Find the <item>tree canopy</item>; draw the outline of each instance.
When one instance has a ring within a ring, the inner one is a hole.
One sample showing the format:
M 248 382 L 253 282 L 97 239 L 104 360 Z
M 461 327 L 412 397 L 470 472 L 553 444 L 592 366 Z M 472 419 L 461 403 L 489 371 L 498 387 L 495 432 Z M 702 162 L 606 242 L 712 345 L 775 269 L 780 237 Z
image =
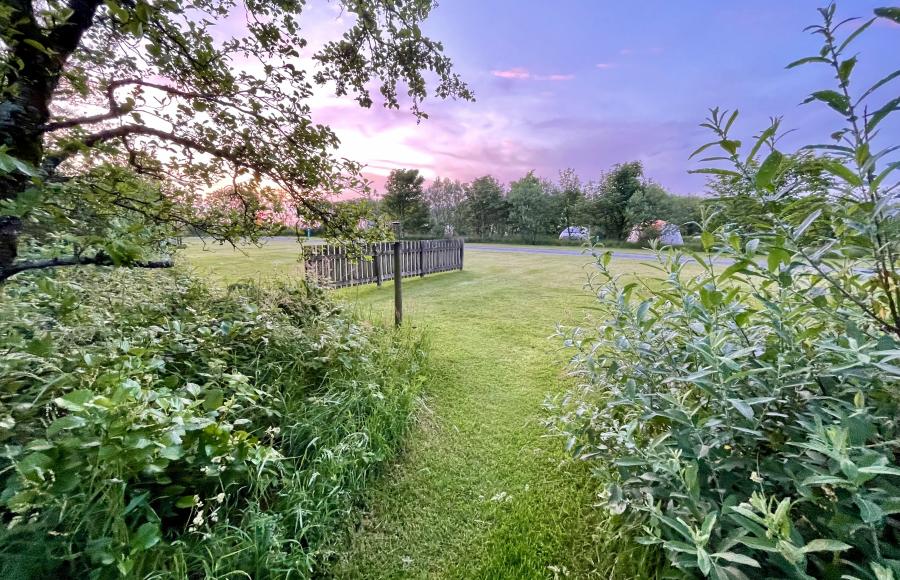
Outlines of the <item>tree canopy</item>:
M 154 265 L 148 258 L 161 252 L 175 228 L 191 226 L 224 240 L 259 234 L 268 216 L 290 206 L 304 219 L 338 233 L 348 231 L 357 221 L 326 201 L 331 194 L 364 187 L 357 164 L 335 155 L 338 138 L 328 126 L 312 122 L 310 100 L 317 89 L 351 96 L 364 108 L 376 103 L 371 93 L 376 90 L 386 107 L 400 108 L 402 89 L 415 116 L 426 117 L 420 105 L 429 93 L 426 72 L 437 79 L 430 93 L 442 98 L 472 99 L 472 93 L 452 70 L 441 44 L 427 37 L 419 26 L 433 8 L 431 0 L 340 0 L 340 7 L 355 18 L 344 35 L 313 50 L 302 28 L 305 4 L 294 0 L 259 1 L 203 0 L 149 2 L 145 0 L 50 0 L 38 4 L 28 0 L 9 0 L 0 11 L 0 280 L 24 269 L 73 263 L 121 263 Z M 216 205 L 207 202 L 203 192 L 228 183 L 232 186 Z M 226 20 L 244 23 L 235 34 L 217 24 Z M 17 256 L 27 244 L 29 256 Z
M 391 171 L 385 186 L 385 194 L 382 199 L 382 203 L 387 214 L 392 218 L 400 222 L 402 231 L 411 232 L 419 232 L 428 227 L 429 209 L 424 200 L 425 194 L 423 187 L 425 179 L 416 169 L 400 169 Z

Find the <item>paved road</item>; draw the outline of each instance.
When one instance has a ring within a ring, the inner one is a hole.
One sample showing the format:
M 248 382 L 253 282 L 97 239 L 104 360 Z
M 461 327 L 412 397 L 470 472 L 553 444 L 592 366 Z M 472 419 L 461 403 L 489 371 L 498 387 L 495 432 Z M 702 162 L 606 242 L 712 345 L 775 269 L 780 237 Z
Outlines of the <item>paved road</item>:
M 568 248 L 548 248 L 521 246 L 491 245 L 487 244 L 466 243 L 466 250 L 509 253 L 545 254 L 568 255 L 587 255 L 584 249 L 579 248 L 566 249 Z M 613 257 L 626 259 L 646 261 L 655 261 L 655 256 L 647 253 L 643 253 L 613 250 Z

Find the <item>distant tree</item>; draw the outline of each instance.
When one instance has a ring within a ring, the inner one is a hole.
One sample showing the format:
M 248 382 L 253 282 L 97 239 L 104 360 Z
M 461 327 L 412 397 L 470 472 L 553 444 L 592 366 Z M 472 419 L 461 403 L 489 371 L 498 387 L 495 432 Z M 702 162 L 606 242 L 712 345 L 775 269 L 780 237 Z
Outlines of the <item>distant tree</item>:
M 671 195 L 656 183 L 647 183 L 641 189 L 634 193 L 628 201 L 625 208 L 625 219 L 629 228 L 646 226 L 658 220 L 664 220 L 669 221 L 672 211 Z
M 627 206 L 632 197 L 644 189 L 642 164 L 637 161 L 617 165 L 609 172 L 605 174 L 599 184 L 596 195 L 586 207 L 586 212 L 591 222 L 589 225 L 598 227 L 605 237 L 612 239 L 624 239 L 630 230 L 630 226 L 627 214 Z
M 555 227 L 555 216 L 551 209 L 551 197 L 545 193 L 545 185 L 531 172 L 519 180 L 511 183 L 507 198 L 510 209 L 510 224 L 522 237 L 532 241 L 539 235 L 552 231 Z
M 559 176 L 559 184 L 556 193 L 558 200 L 557 204 L 560 214 L 560 223 L 557 225 L 563 228 L 578 225 L 580 209 L 585 199 L 584 188 L 578 176 L 573 168 L 568 168 L 560 171 Z
M 703 205 L 707 200 L 698 196 L 687 196 L 671 195 L 669 199 L 669 208 L 666 220 L 679 226 L 683 235 L 697 235 L 701 232 L 700 223 L 702 218 L 701 213 Z
M 454 232 L 459 231 L 463 223 L 463 205 L 465 198 L 465 190 L 463 185 L 460 181 L 437 177 L 425 190 L 425 200 L 429 208 L 433 233 L 443 235 L 449 227 Z
M 503 194 L 503 188 L 493 176 L 487 175 L 476 179 L 465 186 L 465 211 L 467 227 L 471 233 L 478 237 L 503 234 L 507 226 L 509 214 L 509 205 Z
M 425 199 L 425 194 L 423 189 L 424 179 L 416 169 L 400 169 L 392 171 L 385 185 L 385 194 L 382 199 L 382 207 L 385 213 L 394 220 L 401 221 L 401 230 L 405 232 L 420 232 L 428 228 L 429 211 Z

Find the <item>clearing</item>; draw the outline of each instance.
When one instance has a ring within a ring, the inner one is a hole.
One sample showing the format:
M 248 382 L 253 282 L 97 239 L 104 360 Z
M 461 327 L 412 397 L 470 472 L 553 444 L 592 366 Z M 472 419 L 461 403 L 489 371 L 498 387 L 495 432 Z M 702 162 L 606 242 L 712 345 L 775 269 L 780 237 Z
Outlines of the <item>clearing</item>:
M 404 453 L 374 487 L 349 552 L 340 559 L 335 575 L 345 578 L 545 578 L 568 573 L 582 578 L 600 556 L 593 526 L 601 516 L 592 506 L 596 485 L 581 466 L 567 462 L 562 442 L 548 437 L 542 423 L 542 404 L 547 394 L 562 390 L 564 357 L 557 340 L 550 338 L 557 322 L 578 322 L 593 300 L 583 288 L 590 268 L 590 256 L 580 255 L 481 251 L 467 246 L 464 271 L 404 280 L 405 322 L 425 329 L 430 338 L 434 373 Z M 275 240 L 262 249 L 250 249 L 245 256 L 226 248 L 203 252 L 195 245 L 187 254 L 198 269 L 228 282 L 239 278 L 299 274 L 296 243 Z M 371 319 L 389 322 L 392 316 L 393 284 L 387 283 L 381 288 L 372 285 L 341 290 L 339 294 Z M 651 267 L 634 259 L 613 260 L 627 273 L 651 274 Z

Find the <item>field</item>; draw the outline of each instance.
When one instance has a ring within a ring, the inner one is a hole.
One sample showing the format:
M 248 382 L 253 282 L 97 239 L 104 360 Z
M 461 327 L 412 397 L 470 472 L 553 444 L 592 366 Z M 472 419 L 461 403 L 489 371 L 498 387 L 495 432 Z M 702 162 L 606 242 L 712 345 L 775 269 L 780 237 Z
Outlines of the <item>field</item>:
M 435 377 L 429 385 L 405 454 L 375 488 L 347 552 L 336 566 L 336 575 L 347 578 L 544 578 L 555 574 L 583 577 L 595 567 L 604 578 L 616 558 L 640 560 L 644 553 L 612 550 L 592 534 L 603 527 L 609 537 L 614 526 L 591 506 L 596 482 L 589 481 L 585 467 L 564 462 L 563 441 L 548 438 L 541 422 L 544 397 L 563 388 L 565 354 L 552 336 L 557 322 L 579 322 L 593 299 L 583 287 L 591 268 L 591 256 L 492 252 L 467 249 L 464 271 L 404 280 L 406 322 L 429 333 Z M 208 252 L 193 244 L 186 254 L 200 272 L 227 283 L 241 278 L 298 275 L 297 247 L 293 242 L 277 241 L 242 254 L 223 248 Z M 340 296 L 367 318 L 390 323 L 394 290 L 389 282 L 380 289 L 373 285 L 339 291 Z M 653 275 L 653 266 L 635 259 L 614 260 L 623 273 Z

